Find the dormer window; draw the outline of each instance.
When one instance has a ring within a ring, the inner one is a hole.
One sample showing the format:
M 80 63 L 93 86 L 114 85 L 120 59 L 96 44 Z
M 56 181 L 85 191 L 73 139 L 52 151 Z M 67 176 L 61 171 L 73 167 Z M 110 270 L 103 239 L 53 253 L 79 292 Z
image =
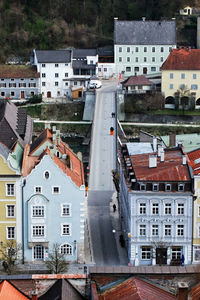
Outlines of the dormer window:
M 44 176 L 45 179 L 49 179 L 50 175 L 49 171 L 45 171 Z
M 165 187 L 165 191 L 171 191 L 171 184 L 166 184 Z
M 178 186 L 178 190 L 179 192 L 183 192 L 184 190 L 184 184 L 179 184 Z
M 159 191 L 159 185 L 157 184 L 153 184 L 153 186 L 152 190 L 155 191 Z
M 141 191 L 145 191 L 146 189 L 146 184 L 140 184 L 140 189 Z

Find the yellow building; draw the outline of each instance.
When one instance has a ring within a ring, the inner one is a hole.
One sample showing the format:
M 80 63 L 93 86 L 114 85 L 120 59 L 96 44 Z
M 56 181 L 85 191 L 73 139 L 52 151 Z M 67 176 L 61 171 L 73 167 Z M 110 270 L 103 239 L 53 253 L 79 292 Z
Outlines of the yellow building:
M 20 178 L 21 178 L 20 174 L 19 169 L 14 169 L 11 165 L 10 161 L 12 161 L 12 155 L 8 149 L 4 145 L 0 143 L 0 243 L 6 244 L 7 240 L 16 240 L 19 244 L 21 241 L 21 197 Z
M 165 98 L 165 108 L 175 108 L 175 98 L 178 93 L 180 96 L 180 103 L 181 105 L 183 100 L 185 104 L 188 105 L 191 98 L 195 99 L 195 108 L 199 109 L 200 107 L 200 49 L 174 49 L 169 55 L 167 59 L 162 66 L 162 77 L 161 90 Z

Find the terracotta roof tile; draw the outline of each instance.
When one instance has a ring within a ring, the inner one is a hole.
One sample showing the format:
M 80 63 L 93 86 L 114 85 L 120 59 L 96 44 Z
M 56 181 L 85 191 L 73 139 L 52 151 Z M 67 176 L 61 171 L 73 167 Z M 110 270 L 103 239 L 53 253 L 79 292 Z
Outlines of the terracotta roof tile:
M 148 181 L 189 181 L 190 177 L 188 168 L 187 164 L 185 165 L 182 164 L 182 157 L 183 155 L 181 150 L 170 150 L 165 149 L 164 154 L 165 152 L 165 157 L 164 162 L 160 162 L 160 158 L 157 156 L 157 167 L 149 168 L 149 156 L 153 154 L 139 154 L 130 156 L 132 164 L 135 174 L 137 180 Z
M 152 82 L 143 75 L 139 76 L 131 76 L 123 82 L 121 83 L 125 86 L 143 85 L 153 85 L 153 82 Z
M 187 155 L 189 159 L 189 163 L 193 170 L 194 175 L 196 175 L 200 174 L 200 149 L 196 149 L 198 150 L 195 150 L 191 152 L 187 153 Z
M 173 49 L 173 50 L 169 55 L 167 59 L 163 64 L 161 68 L 163 70 L 200 70 L 200 49 Z
M 16 65 L 0 65 L 0 70 L 1 78 L 39 78 L 40 76 L 41 75 L 37 72 L 37 68 L 34 66 Z
M 12 299 L 18 300 L 22 300 L 31 299 L 27 297 L 10 283 L 8 281 L 4 280 L 4 281 L 0 283 L 0 300 L 14 300 Z

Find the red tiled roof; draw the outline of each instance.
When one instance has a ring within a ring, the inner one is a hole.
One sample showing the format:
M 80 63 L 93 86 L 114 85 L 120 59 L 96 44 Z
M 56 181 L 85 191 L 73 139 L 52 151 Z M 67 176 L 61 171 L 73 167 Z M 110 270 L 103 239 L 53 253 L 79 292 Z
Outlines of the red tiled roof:
M 114 300 L 112 299 L 119 300 L 147 300 L 145 299 L 152 300 L 164 299 L 167 300 L 172 300 L 176 299 L 176 296 L 167 291 L 166 291 L 162 289 L 141 279 L 132 277 L 133 278 L 131 278 L 120 283 L 106 291 L 103 294 L 99 295 L 99 300 Z
M 0 283 L 0 300 L 22 300 L 31 299 L 27 297 L 26 296 L 11 284 L 8 281 L 4 280 L 4 281 Z
M 199 300 L 200 298 L 200 284 L 196 285 L 190 292 L 189 295 L 189 299 L 194 300 Z
M 167 59 L 163 64 L 161 68 L 163 70 L 200 70 L 200 49 L 173 49 L 173 50 L 169 55 Z
M 153 85 L 153 82 L 152 82 L 143 75 L 139 76 L 131 76 L 126 80 L 123 82 L 121 83 L 125 86 L 129 86 L 142 85 Z
M 198 150 L 195 150 L 189 153 L 187 153 L 187 155 L 189 159 L 189 163 L 193 170 L 194 175 L 196 175 L 200 174 L 200 149 L 196 149 Z
M 40 76 L 41 75 L 37 72 L 37 68 L 34 66 L 16 65 L 0 65 L 0 70 L 1 78 L 39 78 Z
M 153 168 L 149 168 L 149 156 L 153 154 L 139 154 L 130 156 L 132 164 L 135 174 L 137 180 L 150 181 L 189 181 L 190 177 L 189 173 L 188 166 L 182 164 L 182 159 L 183 155 L 181 150 L 177 149 L 178 150 L 169 150 L 165 149 L 164 154 L 165 152 L 164 158 L 165 156 L 164 162 L 160 162 L 160 158 L 157 156 L 157 167 Z

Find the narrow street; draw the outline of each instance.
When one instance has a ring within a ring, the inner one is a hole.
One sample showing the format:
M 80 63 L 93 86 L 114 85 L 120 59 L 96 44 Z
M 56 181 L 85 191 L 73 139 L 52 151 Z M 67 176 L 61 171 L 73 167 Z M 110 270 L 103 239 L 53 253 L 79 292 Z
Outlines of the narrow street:
M 111 201 L 115 190 L 112 178 L 112 170 L 116 168 L 116 130 L 114 136 L 110 135 L 110 127 L 116 127 L 116 119 L 112 116 L 112 112 L 115 112 L 115 95 L 116 83 L 108 82 L 96 93 L 96 103 L 94 116 L 90 154 L 90 173 L 88 199 L 88 213 L 91 242 L 94 263 L 97 265 L 122 265 L 127 264 L 127 259 L 125 250 L 120 248 L 118 244 L 118 237 L 116 227 L 120 228 L 119 220 L 117 219 L 118 213 L 116 213 L 113 217 Z

